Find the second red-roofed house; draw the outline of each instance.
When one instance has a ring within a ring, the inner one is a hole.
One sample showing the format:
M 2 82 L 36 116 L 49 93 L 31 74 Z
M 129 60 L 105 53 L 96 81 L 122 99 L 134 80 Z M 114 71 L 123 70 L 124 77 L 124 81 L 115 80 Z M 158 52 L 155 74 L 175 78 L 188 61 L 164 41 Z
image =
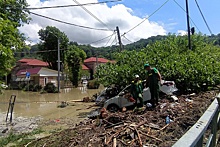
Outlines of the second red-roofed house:
M 107 62 L 111 62 L 113 61 L 103 58 L 90 57 L 90 58 L 85 59 L 84 61 L 84 65 L 89 69 L 90 73 L 91 80 L 92 78 L 93 80 L 93 75 L 95 72 L 97 66 L 101 64 L 106 64 Z

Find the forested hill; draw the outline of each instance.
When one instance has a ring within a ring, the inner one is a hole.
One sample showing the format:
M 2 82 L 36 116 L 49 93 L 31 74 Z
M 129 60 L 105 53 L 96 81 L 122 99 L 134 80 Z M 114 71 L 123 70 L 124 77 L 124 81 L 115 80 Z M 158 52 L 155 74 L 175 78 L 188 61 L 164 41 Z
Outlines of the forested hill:
M 90 57 L 94 56 L 103 57 L 109 59 L 114 59 L 113 57 L 113 53 L 115 52 L 119 52 L 119 46 L 116 46 L 114 45 L 110 47 L 95 47 L 88 45 L 80 45 L 76 42 L 71 42 L 68 44 L 72 45 L 73 44 L 77 46 L 81 49 L 84 50 L 87 56 L 87 58 Z M 124 50 L 139 50 L 145 48 L 149 43 L 153 43 L 159 40 L 165 39 L 168 36 L 164 36 L 158 35 L 159 36 L 154 36 L 150 37 L 147 39 L 140 39 L 139 41 L 125 45 L 123 47 Z M 28 58 L 36 58 L 41 59 L 41 57 L 37 54 L 38 50 L 37 45 L 33 45 L 31 48 L 31 50 L 24 49 L 22 52 L 22 53 L 15 54 L 15 56 L 17 60 L 21 58 L 27 57 Z M 207 36 L 207 40 L 214 43 L 214 45 L 219 45 L 220 47 L 220 33 L 216 35 Z
M 112 55 L 113 55 L 114 52 L 118 52 L 119 50 L 119 46 L 116 46 L 114 45 L 110 47 L 98 47 L 98 48 L 86 45 L 78 45 L 78 47 L 82 49 L 86 52 L 88 58 L 89 57 L 98 55 L 96 56 L 100 57 L 104 57 L 108 59 L 113 59 Z M 123 46 L 123 49 L 126 50 L 139 50 L 144 48 L 150 43 L 152 43 L 158 40 L 164 39 L 168 36 L 164 36 L 158 35 L 159 36 L 154 36 L 150 37 L 147 39 L 140 39 L 139 41 L 129 44 Z
M 89 57 L 98 55 L 96 56 L 100 57 L 104 57 L 108 59 L 113 59 L 112 55 L 113 55 L 114 52 L 118 52 L 119 50 L 119 46 L 104 47 L 100 47 L 98 48 L 86 45 L 78 45 L 78 47 L 82 49 L 86 52 L 88 58 Z M 154 36 L 147 38 L 149 39 L 140 39 L 139 41 L 129 44 L 123 46 L 123 49 L 126 50 L 137 50 L 137 51 L 142 49 L 146 47 L 149 43 L 153 43 L 159 40 L 166 39 L 167 36 L 166 36 L 156 35 L 158 36 Z M 220 33 L 217 35 L 215 35 L 207 36 L 207 40 L 208 42 L 212 42 L 215 46 L 216 45 L 220 46 Z M 75 44 L 77 44 L 76 42 Z

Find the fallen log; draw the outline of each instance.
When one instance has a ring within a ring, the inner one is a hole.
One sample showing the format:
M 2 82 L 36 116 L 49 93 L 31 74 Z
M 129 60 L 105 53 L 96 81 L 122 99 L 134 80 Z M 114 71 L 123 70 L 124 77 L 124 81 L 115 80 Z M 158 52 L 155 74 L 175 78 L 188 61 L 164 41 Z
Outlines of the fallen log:
M 154 139 L 158 141 L 162 142 L 162 140 L 154 136 L 152 136 L 141 131 L 140 132 L 140 133 L 146 136 Z
M 138 137 L 139 142 L 139 146 L 142 147 L 143 145 L 140 135 L 136 127 L 134 128 Z
M 117 141 L 115 136 L 113 139 L 113 147 L 116 147 L 117 145 Z
M 169 126 L 170 122 L 169 124 L 167 124 L 158 131 L 161 131 L 165 129 L 165 128 Z
M 117 131 L 117 132 L 110 136 L 110 137 L 106 144 L 107 145 L 111 142 L 112 138 L 117 136 L 118 134 L 128 128 L 126 127 L 128 126 L 124 127 L 124 128 Z

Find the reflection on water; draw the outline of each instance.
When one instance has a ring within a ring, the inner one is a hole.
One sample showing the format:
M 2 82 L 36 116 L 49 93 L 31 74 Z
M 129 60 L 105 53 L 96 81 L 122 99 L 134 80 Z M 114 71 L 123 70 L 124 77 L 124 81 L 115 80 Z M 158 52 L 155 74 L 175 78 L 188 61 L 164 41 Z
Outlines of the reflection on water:
M 11 95 L 15 95 L 17 96 L 14 108 L 14 116 L 17 117 L 19 116 L 28 117 L 42 116 L 44 118 L 53 118 L 51 119 L 63 117 L 73 116 L 75 115 L 77 110 L 82 109 L 86 109 L 86 107 L 90 104 L 86 103 L 75 103 L 70 106 L 63 108 L 57 108 L 61 101 L 80 100 L 88 96 L 88 97 L 92 97 L 95 93 L 99 92 L 104 88 L 96 89 L 86 89 L 86 87 L 80 87 L 78 88 L 71 88 L 63 89 L 61 93 L 49 94 L 41 94 L 37 92 L 27 92 L 15 90 L 5 90 L 3 94 L 1 95 L 0 96 L 0 117 L 5 117 L 0 119 L 0 120 L 4 120 L 5 119 L 6 115 L 2 115 L 7 113 L 9 99 Z

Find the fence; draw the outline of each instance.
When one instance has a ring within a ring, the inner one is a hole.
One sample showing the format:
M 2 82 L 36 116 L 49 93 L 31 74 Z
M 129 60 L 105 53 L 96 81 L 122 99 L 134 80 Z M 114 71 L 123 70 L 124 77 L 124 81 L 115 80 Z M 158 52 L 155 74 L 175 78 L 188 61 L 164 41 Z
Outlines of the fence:
M 203 144 L 203 139 L 208 127 L 210 127 L 211 131 L 209 132 L 211 132 L 209 136 L 208 140 L 205 145 L 207 147 L 214 147 L 216 146 L 217 138 L 217 133 L 220 128 L 220 93 L 211 104 L 205 112 L 197 122 L 191 128 L 191 129 L 186 132 L 173 146 L 174 147 L 201 147 L 205 144 Z

